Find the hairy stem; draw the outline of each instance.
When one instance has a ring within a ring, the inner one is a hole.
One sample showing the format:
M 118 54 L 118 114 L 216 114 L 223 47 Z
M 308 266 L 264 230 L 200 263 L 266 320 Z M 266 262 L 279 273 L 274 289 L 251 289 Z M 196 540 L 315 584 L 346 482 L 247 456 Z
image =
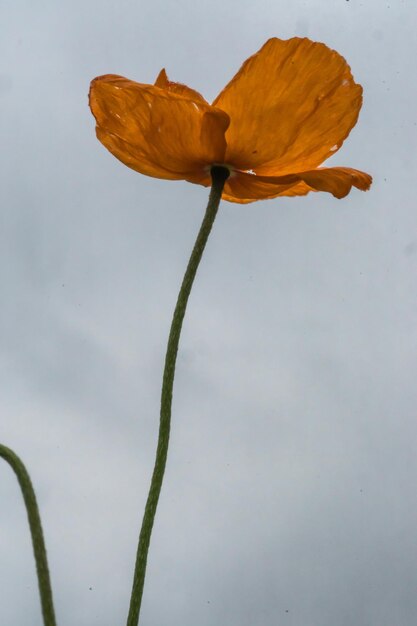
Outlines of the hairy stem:
M 137 626 L 141 605 L 150 539 L 164 474 L 167 456 L 170 431 L 172 394 L 177 354 L 181 330 L 188 300 L 195 276 L 218 209 L 224 185 L 229 175 L 229 171 L 225 167 L 215 166 L 211 169 L 212 185 L 206 212 L 199 232 L 182 282 L 172 320 L 167 347 L 162 387 L 159 435 L 155 463 L 149 492 L 146 505 L 139 538 L 127 626 Z
M 0 457 L 4 459 L 12 468 L 16 476 L 20 486 L 26 509 L 29 523 L 36 566 L 41 603 L 44 626 L 56 626 L 52 594 L 46 551 L 40 516 L 35 494 L 30 477 L 23 463 L 17 455 L 9 448 L 0 444 Z

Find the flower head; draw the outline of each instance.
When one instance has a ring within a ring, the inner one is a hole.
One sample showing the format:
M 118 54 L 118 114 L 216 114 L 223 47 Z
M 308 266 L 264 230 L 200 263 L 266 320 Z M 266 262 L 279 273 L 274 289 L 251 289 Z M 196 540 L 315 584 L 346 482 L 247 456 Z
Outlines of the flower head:
M 318 167 L 339 149 L 355 124 L 362 104 L 362 87 L 355 83 L 348 65 L 343 57 L 323 44 L 300 38 L 285 40 L 271 38 L 256 54 L 252 55 L 210 105 L 196 90 L 169 80 L 163 68 L 154 85 L 141 84 L 116 75 L 106 75 L 95 78 L 91 83 L 89 101 L 96 123 L 97 137 L 110 152 L 126 165 L 140 173 L 162 179 L 183 180 L 207 186 L 211 184 L 210 170 L 213 165 L 225 166 L 231 173 L 224 186 L 223 199 L 243 203 L 275 197 L 304 195 L 311 191 L 328 191 L 338 198 L 346 196 L 354 186 L 362 190 L 369 189 L 372 179 L 368 174 L 346 167 Z

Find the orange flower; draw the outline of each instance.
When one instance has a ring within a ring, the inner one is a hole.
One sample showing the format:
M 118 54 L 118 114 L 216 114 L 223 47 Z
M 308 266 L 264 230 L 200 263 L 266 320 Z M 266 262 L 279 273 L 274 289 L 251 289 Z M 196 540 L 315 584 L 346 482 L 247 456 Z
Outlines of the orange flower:
M 211 105 L 197 92 L 182 84 L 169 81 L 163 68 L 154 85 L 141 84 L 116 75 L 106 75 L 95 78 L 91 84 L 89 102 L 97 123 L 96 129 L 97 137 L 110 152 L 126 165 L 140 173 L 162 179 L 183 180 L 207 186 L 211 184 L 210 170 L 213 165 L 221 165 L 229 169 L 230 175 L 224 186 L 223 199 L 243 203 L 280 196 L 304 195 L 311 191 L 328 191 L 338 198 L 346 196 L 354 186 L 362 190 L 369 189 L 372 179 L 368 174 L 346 167 L 318 168 L 322 163 L 339 149 L 357 120 L 362 101 L 362 87 L 354 82 L 350 69 L 343 57 L 323 44 L 300 38 L 285 40 L 272 38 L 254 55 L 248 59 Z

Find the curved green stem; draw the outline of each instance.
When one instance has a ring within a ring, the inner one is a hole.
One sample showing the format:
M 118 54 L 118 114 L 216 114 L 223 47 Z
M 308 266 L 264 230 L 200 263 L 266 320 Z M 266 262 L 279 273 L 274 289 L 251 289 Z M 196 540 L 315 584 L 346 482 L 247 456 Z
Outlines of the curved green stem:
M 35 494 L 30 477 L 23 463 L 20 459 L 12 450 L 5 446 L 0 444 L 0 457 L 4 459 L 12 468 L 18 480 L 23 497 L 28 517 L 37 572 L 44 626 L 56 626 L 51 586 L 45 545 L 39 512 Z
M 172 395 L 176 360 L 180 335 L 183 321 L 189 296 L 196 273 L 219 206 L 224 184 L 230 174 L 226 168 L 219 166 L 214 166 L 211 171 L 212 179 L 212 185 L 206 212 L 189 261 L 179 293 L 174 313 L 169 336 L 165 361 L 161 398 L 160 425 L 155 463 L 149 492 L 146 505 L 139 538 L 127 626 L 137 626 L 140 612 L 149 546 L 157 506 L 162 484 L 166 463 L 170 431 Z

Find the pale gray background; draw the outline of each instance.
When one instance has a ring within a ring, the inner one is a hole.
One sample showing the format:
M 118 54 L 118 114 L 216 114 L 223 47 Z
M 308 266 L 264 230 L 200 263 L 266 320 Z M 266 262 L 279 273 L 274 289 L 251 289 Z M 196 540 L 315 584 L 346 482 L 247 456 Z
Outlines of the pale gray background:
M 211 100 L 250 55 L 270 37 L 306 36 L 326 43 L 347 57 L 357 81 L 364 85 L 364 105 L 356 128 L 331 163 L 364 169 L 375 177 L 372 190 L 339 201 L 326 194 L 241 205 L 223 203 L 198 274 L 184 326 L 174 395 L 172 439 L 166 475 L 151 548 L 140 626 L 409 626 L 417 621 L 416 379 L 417 351 L 417 217 L 415 189 L 417 117 L 415 0 L 251 0 L 55 1 L 2 1 L 0 19 L 1 194 L 0 291 L 0 439 L 21 454 L 31 472 L 42 512 L 60 626 L 119 626 L 125 623 L 137 537 L 156 445 L 162 364 L 174 301 L 207 199 L 206 188 L 143 177 L 122 165 L 97 142 L 86 98 L 90 79 L 104 73 L 118 73 L 141 82 L 152 82 L 163 65 L 172 79 L 187 83 Z M 3 462 L 0 466 L 0 625 L 40 626 L 41 617 L 26 517 L 15 477 Z

